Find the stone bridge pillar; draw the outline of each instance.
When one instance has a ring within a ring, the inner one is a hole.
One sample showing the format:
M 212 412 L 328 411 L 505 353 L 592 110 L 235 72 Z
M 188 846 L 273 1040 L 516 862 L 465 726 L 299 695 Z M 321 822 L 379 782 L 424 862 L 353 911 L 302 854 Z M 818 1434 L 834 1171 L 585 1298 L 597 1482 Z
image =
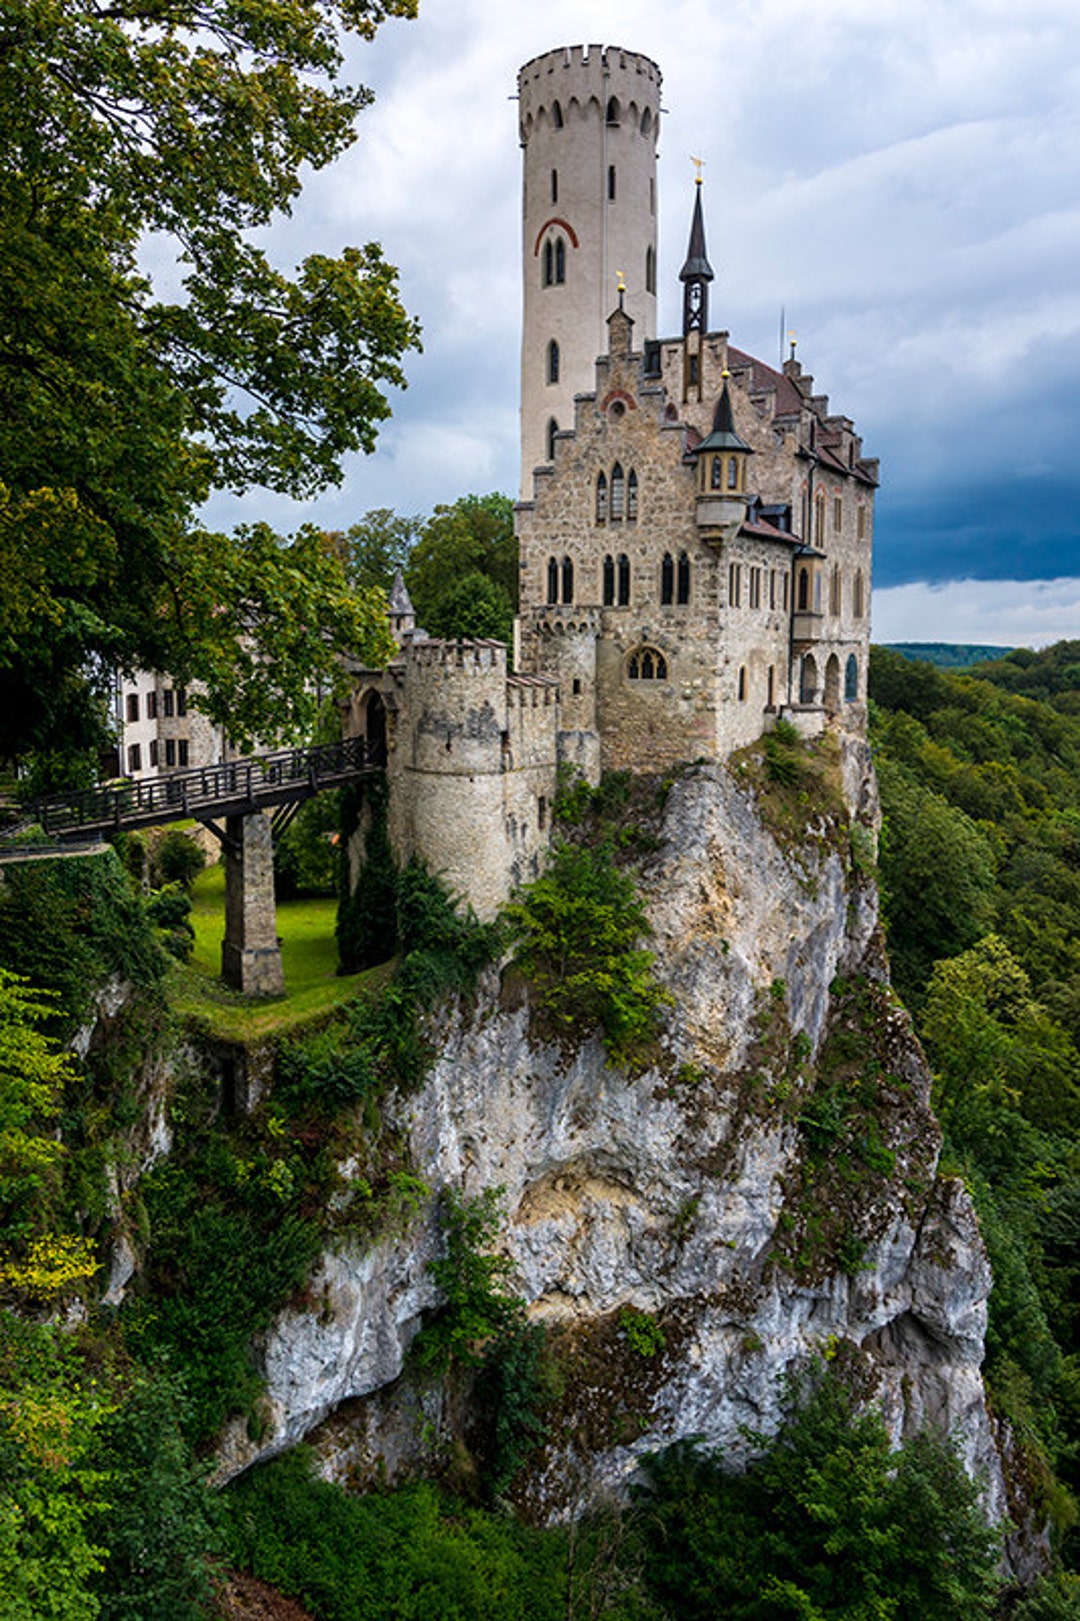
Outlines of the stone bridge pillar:
M 226 881 L 225 932 L 222 948 L 222 977 L 228 985 L 248 995 L 269 997 L 285 994 L 280 946 L 277 938 L 274 892 L 272 830 L 269 817 L 262 812 L 227 817 L 224 844 Z

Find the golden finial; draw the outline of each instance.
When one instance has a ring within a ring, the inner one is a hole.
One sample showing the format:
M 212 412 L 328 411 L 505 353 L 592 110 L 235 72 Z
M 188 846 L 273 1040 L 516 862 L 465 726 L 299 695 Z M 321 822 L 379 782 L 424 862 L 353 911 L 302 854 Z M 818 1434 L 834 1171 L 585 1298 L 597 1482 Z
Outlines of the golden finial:
M 625 276 L 623 270 L 617 270 L 616 274 L 618 279 L 617 286 L 617 291 L 621 294 L 626 292 Z
M 691 161 L 696 167 L 696 184 L 700 185 L 704 182 L 701 171 L 705 161 L 699 157 L 691 156 Z

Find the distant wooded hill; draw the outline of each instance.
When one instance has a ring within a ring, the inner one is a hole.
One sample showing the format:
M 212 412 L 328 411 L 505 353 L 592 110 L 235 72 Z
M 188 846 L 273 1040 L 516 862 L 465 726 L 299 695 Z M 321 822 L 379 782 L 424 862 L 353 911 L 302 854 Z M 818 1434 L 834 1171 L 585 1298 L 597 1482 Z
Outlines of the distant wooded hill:
M 1003 658 L 1011 652 L 1010 648 L 1001 646 L 931 642 L 900 643 L 882 644 L 908 658 L 931 663 L 940 668 L 964 668 L 974 664 Z

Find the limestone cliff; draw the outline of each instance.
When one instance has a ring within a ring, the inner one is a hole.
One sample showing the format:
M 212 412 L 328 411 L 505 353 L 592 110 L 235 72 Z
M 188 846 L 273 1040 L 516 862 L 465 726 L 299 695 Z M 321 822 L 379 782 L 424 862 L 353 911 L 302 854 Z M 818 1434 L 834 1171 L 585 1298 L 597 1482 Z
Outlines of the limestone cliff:
M 1005 1513 L 1004 1489 L 979 1377 L 990 1276 L 967 1195 L 957 1182 L 936 1177 L 939 1135 L 929 1107 L 929 1076 L 906 1016 L 892 998 L 882 960 L 873 877 L 859 872 L 847 813 L 822 811 L 797 836 L 763 816 L 753 781 L 728 768 L 704 764 L 680 774 L 667 791 L 656 843 L 641 872 L 660 972 L 674 999 L 661 1053 L 645 1072 L 631 1077 L 607 1065 L 599 1041 L 568 1051 L 540 1038 L 525 995 L 490 975 L 473 1007 L 431 1017 L 439 1054 L 421 1092 L 388 1104 L 389 1123 L 407 1135 L 416 1170 L 433 1188 L 504 1189 L 505 1244 L 531 1312 L 549 1322 L 567 1378 L 548 1442 L 517 1486 L 532 1511 L 554 1517 L 632 1473 L 639 1455 L 689 1435 L 738 1452 L 747 1426 L 767 1432 L 777 1422 L 785 1372 L 807 1358 L 857 1346 L 867 1380 L 898 1435 L 929 1417 L 953 1430 L 971 1467 L 983 1471 L 991 1514 Z M 437 1302 L 427 1267 L 439 1240 L 430 1217 L 403 1238 L 325 1255 L 311 1293 L 319 1309 L 285 1311 L 261 1351 L 267 1386 L 266 1431 L 257 1443 L 238 1427 L 225 1438 L 223 1474 L 310 1435 L 323 1452 L 328 1472 L 357 1478 L 415 1467 L 462 1422 L 444 1394 L 401 1371 L 423 1312 Z M 866 746 L 847 742 L 842 755 L 844 798 L 871 840 L 876 808 Z M 627 1306 L 653 1315 L 662 1349 L 643 1357 L 618 1315 Z

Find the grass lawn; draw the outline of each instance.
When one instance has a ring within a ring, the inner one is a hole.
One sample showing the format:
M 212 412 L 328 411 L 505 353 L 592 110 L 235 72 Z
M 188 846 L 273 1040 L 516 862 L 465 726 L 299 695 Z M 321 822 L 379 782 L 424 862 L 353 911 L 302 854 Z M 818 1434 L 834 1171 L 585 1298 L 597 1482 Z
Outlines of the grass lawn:
M 223 1040 L 251 1042 L 299 1028 L 367 988 L 374 988 L 385 981 L 393 967 L 389 964 L 351 976 L 338 976 L 335 936 L 336 899 L 319 897 L 278 902 L 277 931 L 281 938 L 286 997 L 271 1001 L 245 997 L 225 986 L 219 979 L 224 922 L 225 868 L 216 863 L 205 869 L 194 882 L 191 920 L 197 937 L 190 962 L 174 970 L 171 1001 L 180 1013 L 197 1019 Z

